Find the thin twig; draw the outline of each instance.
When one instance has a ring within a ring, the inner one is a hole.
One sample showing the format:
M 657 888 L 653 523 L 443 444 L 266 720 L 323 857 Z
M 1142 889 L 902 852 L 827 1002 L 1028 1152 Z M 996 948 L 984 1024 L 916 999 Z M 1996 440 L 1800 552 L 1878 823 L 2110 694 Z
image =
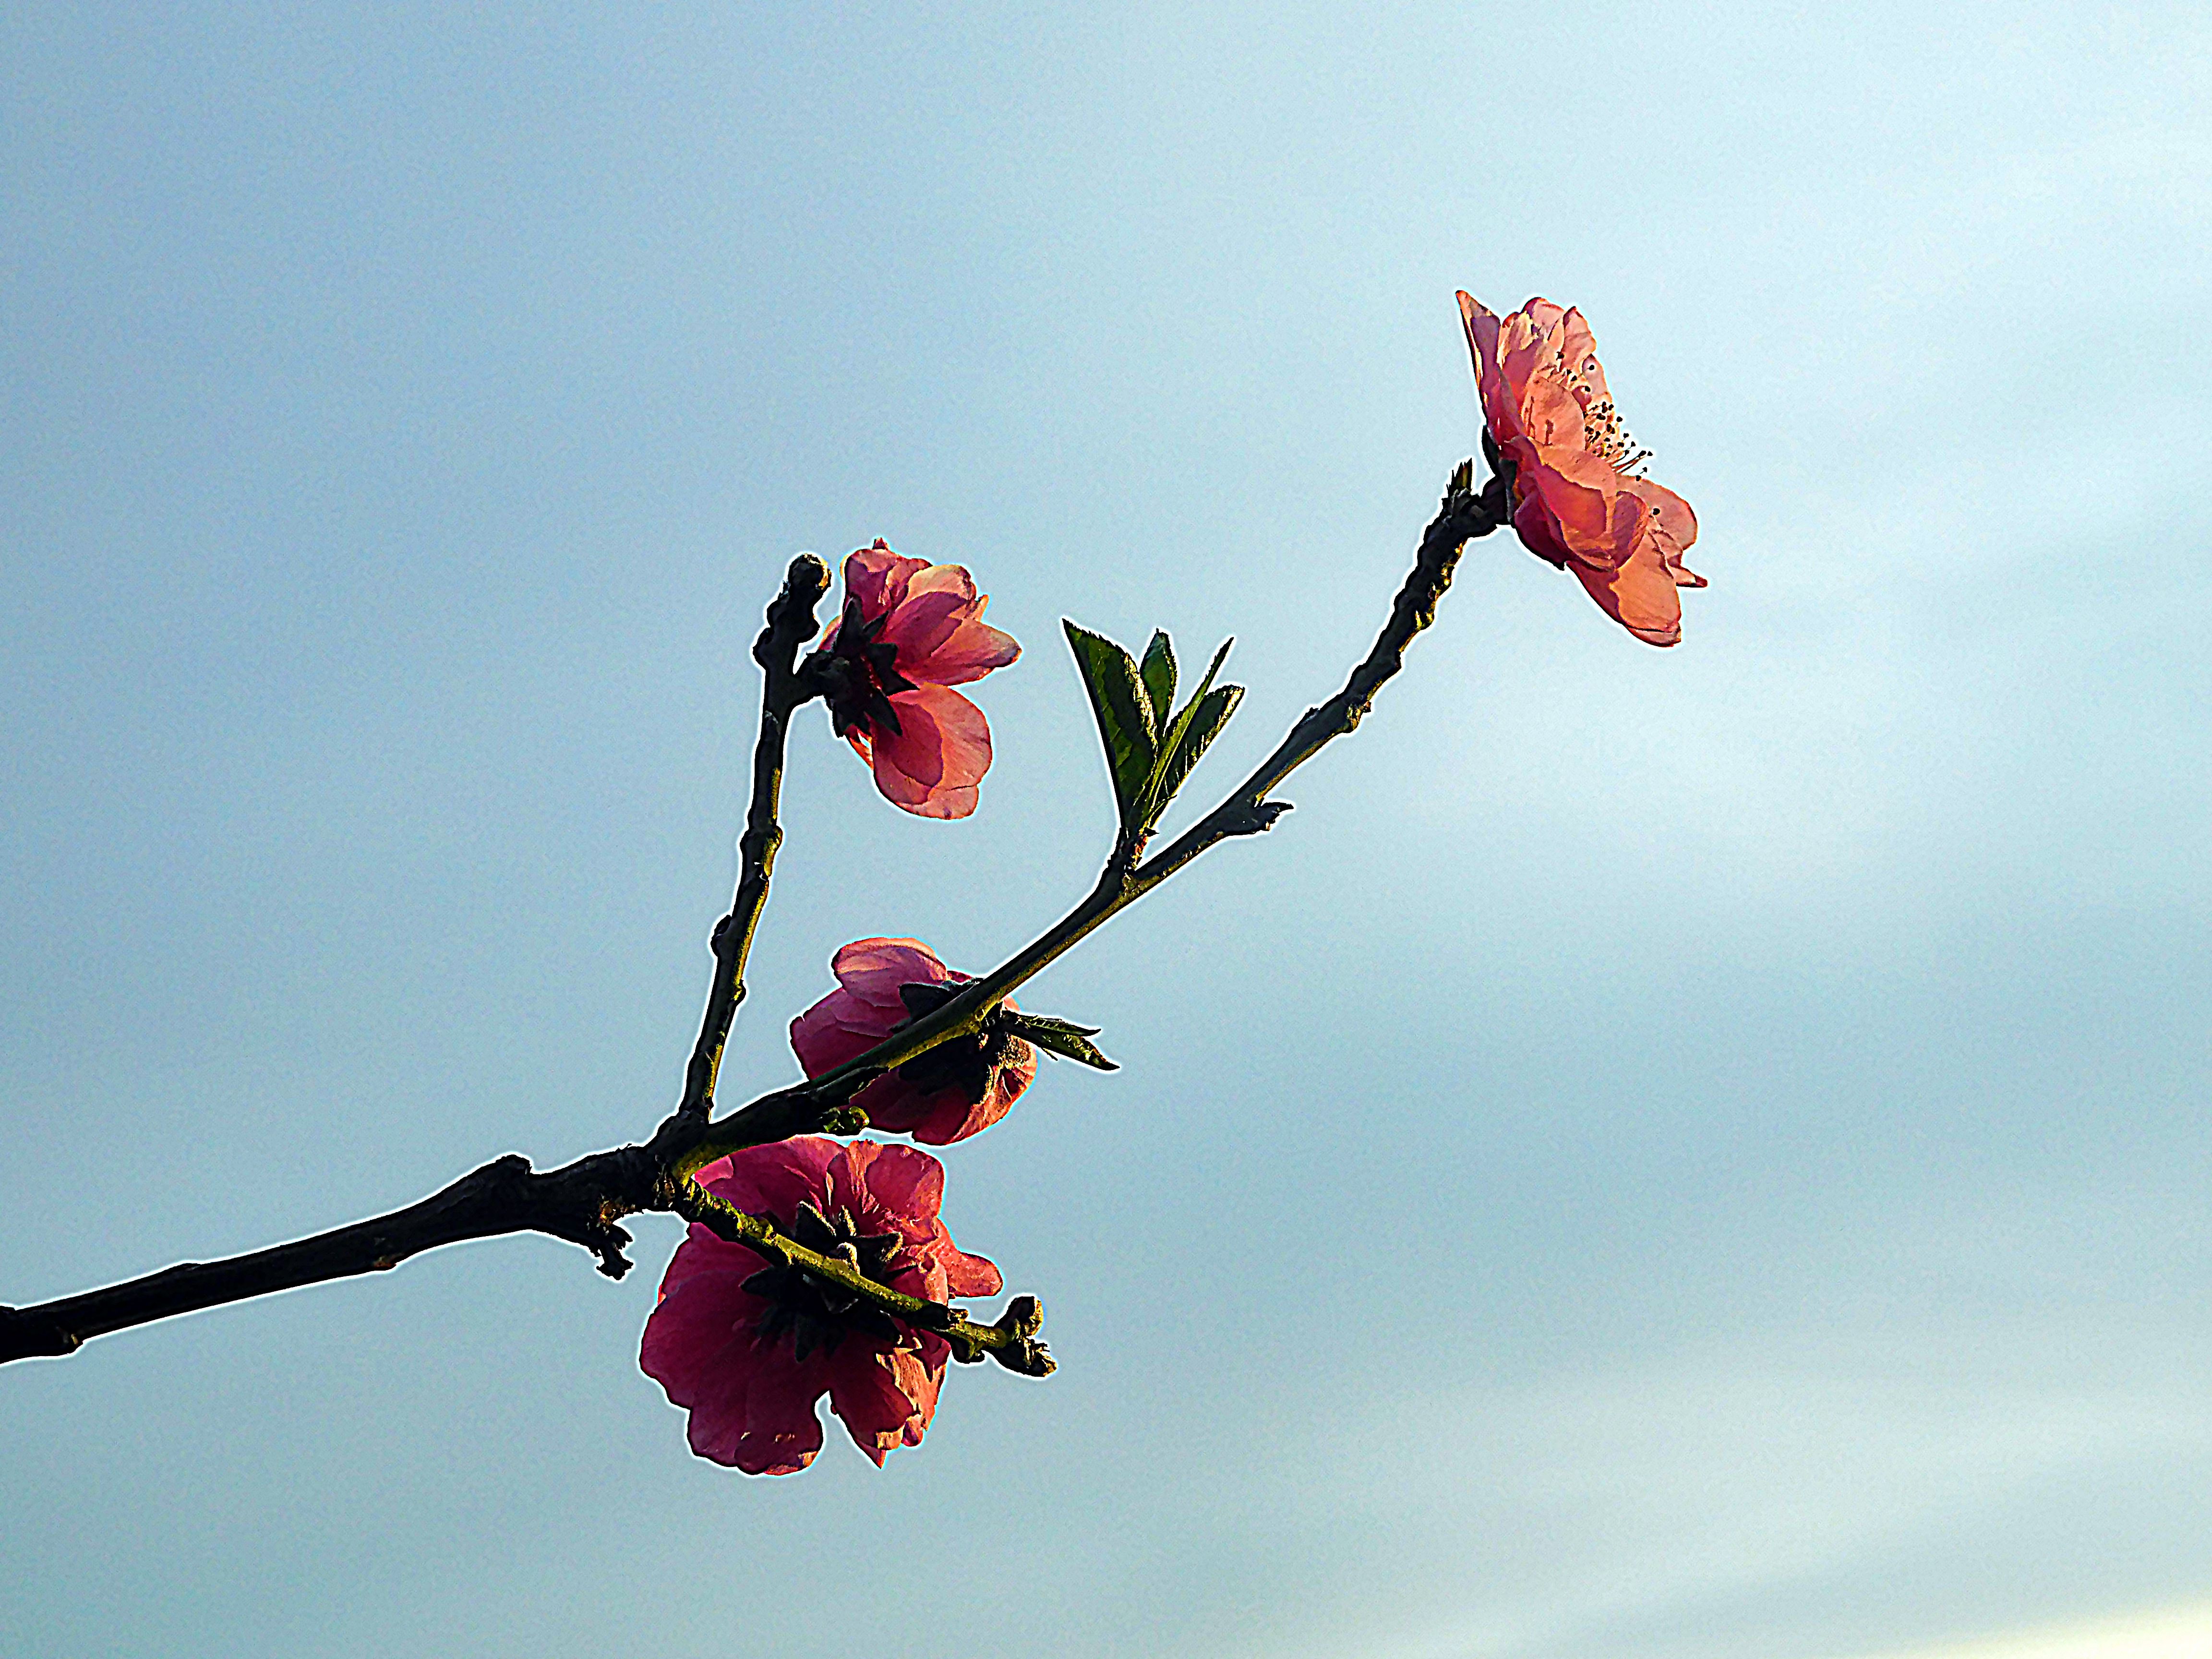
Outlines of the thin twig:
M 739 841 L 740 875 L 732 908 L 714 930 L 711 944 L 716 963 L 701 1029 L 690 1060 L 678 1118 L 703 1122 L 710 1115 L 720 1060 L 738 1006 L 744 998 L 744 969 L 768 897 L 774 863 L 783 837 L 777 815 L 790 715 L 810 696 L 796 666 L 797 650 L 818 631 L 814 609 L 829 588 L 830 575 L 825 562 L 809 552 L 793 560 L 781 590 L 766 612 L 766 625 L 753 647 L 753 657 L 764 672 L 762 722 L 754 755 L 752 790 L 745 829 Z

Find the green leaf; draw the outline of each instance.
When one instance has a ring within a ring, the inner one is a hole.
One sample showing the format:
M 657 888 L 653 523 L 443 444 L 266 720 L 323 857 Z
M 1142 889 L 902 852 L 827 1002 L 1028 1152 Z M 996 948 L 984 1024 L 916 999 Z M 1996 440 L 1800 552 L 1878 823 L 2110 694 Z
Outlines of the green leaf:
M 1148 831 L 1158 820 L 1196 762 L 1196 752 L 1178 766 L 1174 761 L 1233 642 L 1233 637 L 1218 648 L 1196 694 L 1171 722 L 1168 722 L 1157 747 L 1155 763 L 1146 782 L 1139 817 L 1139 828 Z M 1230 712 L 1233 712 L 1235 699 L 1231 699 Z M 1219 718 L 1225 722 L 1226 712 Z
M 1215 678 L 1233 644 L 1232 635 L 1218 647 L 1212 660 L 1197 691 L 1174 720 L 1158 747 L 1161 756 L 1172 755 L 1190 724 L 1195 709 L 1212 688 Z M 1163 797 L 1162 806 L 1167 800 Z
M 1154 769 L 1154 726 L 1150 696 L 1127 651 L 1115 642 L 1063 618 L 1063 624 L 1094 709 L 1124 826 L 1133 822 L 1133 811 Z
M 1141 677 L 1149 698 L 1156 732 L 1166 728 L 1173 705 L 1177 674 L 1176 665 L 1170 637 L 1164 630 L 1156 630 L 1146 652 L 1141 664 Z
M 1097 1028 L 1084 1027 L 1051 1017 L 1008 1012 L 1000 1017 L 1005 1028 L 1041 1048 L 1101 1070 L 1119 1070 L 1118 1065 L 1103 1054 L 1087 1038 L 1097 1034 Z
M 1194 700 L 1186 722 L 1179 721 L 1180 735 L 1175 747 L 1164 757 L 1157 771 L 1154 792 L 1163 811 L 1208 747 L 1232 716 L 1244 693 L 1244 687 L 1231 684 L 1217 687 Z

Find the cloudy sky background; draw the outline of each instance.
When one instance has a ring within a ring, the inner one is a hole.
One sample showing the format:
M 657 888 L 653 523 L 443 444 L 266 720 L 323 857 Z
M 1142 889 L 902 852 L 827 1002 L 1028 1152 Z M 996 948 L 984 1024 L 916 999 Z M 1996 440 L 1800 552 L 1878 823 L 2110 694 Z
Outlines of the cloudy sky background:
M 1088 887 L 1109 830 L 1102 774 L 1057 618 L 1202 651 L 1231 632 L 1248 700 L 1193 793 L 1225 787 L 1362 652 L 1476 417 L 1451 291 L 1581 303 L 1632 425 L 1703 522 L 1685 645 L 1650 651 L 1507 539 L 1475 547 L 1438 623 L 1363 730 L 1295 778 L 1279 831 L 1217 851 L 1036 983 L 1027 1002 L 1104 1026 L 1118 1076 L 1051 1070 L 1005 1126 L 950 1153 L 951 1225 L 1048 1303 L 1059 1376 L 956 1375 L 925 1447 L 878 1472 L 837 1436 L 803 1477 L 759 1482 L 697 1462 L 634 1352 L 675 1226 L 648 1217 L 629 1281 L 541 1238 L 449 1249 L 395 1273 L 143 1329 L 0 1375 L 0 1647 L 50 1656 L 920 1650 L 1488 1659 L 2163 1658 L 2212 1646 L 2212 952 L 2207 753 L 2212 27 L 2193 7 L 1415 7 L 401 9 L 134 13 L 15 7 L 0 22 L 0 1298 L 21 1304 L 391 1208 L 508 1149 L 546 1164 L 646 1133 L 675 1097 L 729 880 L 757 687 L 744 654 L 784 561 L 871 540 L 971 567 L 1029 654 L 981 690 L 1000 751 L 977 817 L 945 827 L 896 814 L 813 716 L 796 747 L 784 854 L 725 1091 L 790 1076 L 783 1031 L 847 939 L 912 933 L 970 969 L 1004 957 Z

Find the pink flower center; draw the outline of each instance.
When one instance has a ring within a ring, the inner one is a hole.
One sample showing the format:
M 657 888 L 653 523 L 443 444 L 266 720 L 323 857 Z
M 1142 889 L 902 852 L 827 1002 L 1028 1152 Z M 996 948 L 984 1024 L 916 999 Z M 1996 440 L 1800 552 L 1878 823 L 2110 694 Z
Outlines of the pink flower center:
M 816 1350 L 833 1353 L 849 1331 L 896 1342 L 903 1333 L 890 1317 L 838 1284 L 798 1267 L 775 1266 L 750 1276 L 741 1288 L 770 1304 L 757 1327 L 756 1344 L 772 1346 L 787 1331 L 793 1334 L 796 1360 L 804 1361 Z M 802 1199 L 788 1230 L 794 1240 L 821 1254 L 844 1261 L 869 1279 L 887 1283 L 906 1242 L 895 1233 L 863 1235 L 848 1207 L 839 1206 L 831 1216 Z

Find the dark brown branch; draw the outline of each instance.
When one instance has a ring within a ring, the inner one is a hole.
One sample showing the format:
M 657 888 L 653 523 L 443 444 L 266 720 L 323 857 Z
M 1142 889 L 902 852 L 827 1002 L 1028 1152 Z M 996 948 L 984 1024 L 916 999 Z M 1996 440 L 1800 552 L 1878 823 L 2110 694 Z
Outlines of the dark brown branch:
M 775 819 L 788 715 L 805 698 L 795 649 L 815 631 L 811 609 L 828 587 L 828 570 L 810 555 L 795 561 L 754 652 L 769 675 L 739 886 L 731 915 L 716 932 L 716 974 L 683 1104 L 647 1143 L 595 1154 L 541 1175 L 517 1155 L 494 1160 L 421 1203 L 316 1237 L 211 1264 L 185 1263 L 138 1279 L 29 1308 L 0 1307 L 0 1360 L 68 1354 L 92 1336 L 224 1304 L 385 1268 L 428 1249 L 465 1240 L 533 1230 L 585 1245 L 611 1277 L 629 1270 L 623 1216 L 644 1210 L 672 1211 L 714 1227 L 721 1236 L 848 1284 L 893 1314 L 943 1334 L 963 1360 L 990 1353 L 1012 1368 L 1042 1376 L 1051 1364 L 1036 1335 L 1042 1311 L 1033 1297 L 1015 1297 L 999 1322 L 988 1327 L 863 1279 L 781 1234 L 771 1223 L 714 1200 L 688 1179 L 704 1163 L 729 1152 L 815 1132 L 855 1133 L 866 1120 L 845 1103 L 872 1077 L 957 1036 L 974 1032 L 1007 995 L 1097 927 L 1220 840 L 1267 829 L 1287 805 L 1266 799 L 1285 777 L 1334 737 L 1354 729 L 1416 634 L 1429 623 L 1467 539 L 1493 531 L 1504 518 L 1503 486 L 1471 493 L 1471 464 L 1458 470 L 1376 645 L 1335 697 L 1307 712 L 1277 750 L 1222 804 L 1153 860 L 1132 866 L 1131 848 L 1120 846 L 1091 895 L 1052 929 L 967 992 L 854 1060 L 808 1082 L 774 1091 L 710 1124 L 713 1087 L 780 836 Z
M 27 1309 L 0 1308 L 0 1361 L 69 1355 L 88 1340 L 112 1331 L 282 1291 L 390 1268 L 424 1250 L 465 1240 L 535 1231 L 580 1243 L 599 1256 L 601 1272 L 619 1279 L 632 1266 L 623 1253 L 631 1238 L 617 1218 L 641 1210 L 671 1210 L 769 1258 L 834 1281 L 900 1319 L 945 1337 L 957 1358 L 975 1362 L 988 1354 L 1007 1368 L 1037 1377 L 1050 1374 L 1054 1364 L 1037 1335 L 1043 1313 L 1035 1297 L 1017 1297 L 996 1324 L 977 1325 L 960 1309 L 910 1296 L 861 1275 L 847 1261 L 819 1254 L 781 1232 L 770 1218 L 747 1214 L 691 1183 L 663 1176 L 652 1147 L 630 1146 L 588 1157 L 556 1170 L 537 1174 L 520 1155 L 495 1159 L 418 1204 L 307 1239 L 211 1263 L 185 1263 L 127 1283 Z
M 828 590 L 831 576 L 825 562 L 812 554 L 801 554 L 791 562 L 782 590 L 767 610 L 765 627 L 753 647 L 753 657 L 765 672 L 761 729 L 754 755 L 752 791 L 745 829 L 739 841 L 740 874 L 731 912 L 715 927 L 710 944 L 716 963 L 702 1026 L 690 1063 L 678 1117 L 702 1122 L 710 1115 L 720 1060 L 738 1006 L 744 998 L 744 970 L 768 896 L 774 862 L 783 837 L 777 817 L 790 715 L 810 697 L 796 665 L 797 652 L 819 629 L 813 610 Z
M 183 1263 L 138 1279 L 26 1309 L 0 1308 L 0 1361 L 71 1353 L 86 1340 L 109 1332 L 292 1288 L 387 1269 L 425 1249 L 471 1239 L 533 1230 L 581 1244 L 599 1255 L 601 1272 L 619 1278 L 631 1265 L 623 1253 L 630 1235 L 616 1223 L 652 1190 L 653 1169 L 643 1148 L 623 1147 L 540 1175 L 517 1154 L 496 1158 L 415 1205 L 309 1238 L 210 1263 Z

